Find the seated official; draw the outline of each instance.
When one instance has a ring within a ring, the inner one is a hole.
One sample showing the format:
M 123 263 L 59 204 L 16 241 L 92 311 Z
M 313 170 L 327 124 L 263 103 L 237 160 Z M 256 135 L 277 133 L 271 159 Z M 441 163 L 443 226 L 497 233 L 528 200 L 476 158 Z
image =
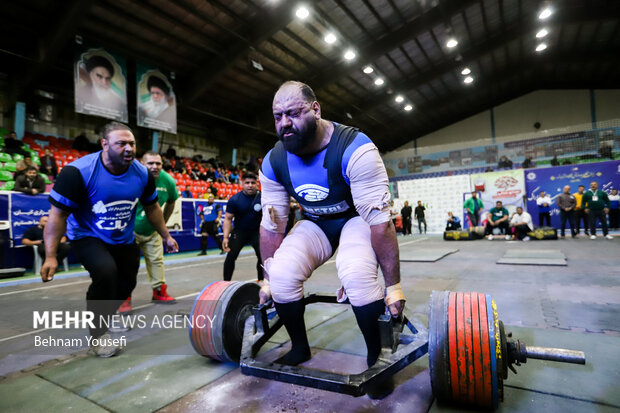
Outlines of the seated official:
M 497 201 L 495 207 L 491 209 L 487 215 L 487 220 L 485 228 L 485 235 L 488 235 L 488 239 L 491 240 L 493 239 L 493 232 L 494 228 L 498 228 L 501 234 L 506 235 L 507 239 L 511 239 L 509 235 L 507 235 L 509 226 L 509 214 L 507 209 L 503 207 L 502 201 Z
M 530 214 L 524 211 L 522 207 L 517 207 L 516 212 L 511 218 L 510 225 L 513 229 L 513 239 L 517 239 L 525 241 L 531 240 L 527 234 L 532 231 L 533 226 L 532 219 Z
M 31 227 L 26 230 L 22 238 L 22 244 L 28 246 L 37 246 L 37 252 L 42 259 L 45 259 L 45 249 L 43 237 L 44 229 L 48 220 L 48 216 L 41 216 L 38 226 Z M 58 262 L 62 262 L 70 252 L 71 248 L 65 235 L 61 239 L 57 249 L 57 258 Z
M 16 191 L 31 195 L 36 195 L 45 192 L 46 186 L 45 181 L 42 177 L 38 175 L 38 171 L 36 167 L 32 166 L 28 166 L 23 174 L 16 178 L 15 185 L 13 190 Z
M 451 211 L 447 213 L 449 217 L 447 221 L 446 228 L 445 230 L 448 231 L 458 230 L 461 229 L 461 225 L 459 217 L 453 215 Z

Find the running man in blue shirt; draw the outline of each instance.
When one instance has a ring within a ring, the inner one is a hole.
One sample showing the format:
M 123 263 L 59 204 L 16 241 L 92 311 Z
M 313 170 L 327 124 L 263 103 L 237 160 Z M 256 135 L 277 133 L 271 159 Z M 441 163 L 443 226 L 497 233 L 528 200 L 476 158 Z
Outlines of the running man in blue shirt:
M 48 222 L 44 234 L 46 249 L 46 259 L 41 269 L 42 282 L 51 282 L 58 266 L 56 251 L 60 240 L 65 232 L 70 240 L 75 254 L 93 279 L 86 295 L 88 310 L 94 313 L 94 328 L 89 329 L 93 340 L 90 348 L 99 357 L 111 357 L 121 349 L 112 344 L 105 325 L 100 322 L 101 318 L 109 320 L 121 304 L 133 291 L 139 266 L 139 250 L 134 239 L 134 223 L 138 200 L 142 203 L 148 220 L 162 237 L 168 252 L 178 252 L 178 246 L 167 230 L 162 211 L 157 202 L 158 198 L 154 180 L 145 167 L 135 160 L 136 144 L 132 131 L 124 124 L 113 122 L 104 127 L 101 140 L 102 151 L 85 156 L 64 167 L 58 177 L 49 198 L 51 208 Z
M 367 347 L 367 365 L 372 367 L 381 352 L 378 318 L 388 308 L 393 316 L 398 317 L 404 308 L 405 298 L 401 288 L 398 246 L 395 229 L 390 218 L 390 197 L 387 174 L 379 152 L 368 136 L 354 128 L 332 122 L 321 118 L 321 108 L 312 89 L 305 83 L 290 81 L 284 83 L 275 94 L 272 107 L 279 142 L 265 157 L 260 170 L 263 215 L 260 230 L 260 245 L 267 282 L 261 287 L 260 299 L 263 303 L 272 295 L 278 315 L 283 321 L 292 343 L 291 351 L 278 360 L 283 364 L 296 365 L 311 358 L 304 321 L 303 284 L 315 269 L 327 261 L 338 248 L 336 263 L 338 276 L 342 284 L 338 294 L 340 300 L 349 300 Z M 284 236 L 290 204 L 288 196 L 293 196 L 303 209 L 304 217 Z M 382 269 L 385 287 L 378 280 L 378 266 Z

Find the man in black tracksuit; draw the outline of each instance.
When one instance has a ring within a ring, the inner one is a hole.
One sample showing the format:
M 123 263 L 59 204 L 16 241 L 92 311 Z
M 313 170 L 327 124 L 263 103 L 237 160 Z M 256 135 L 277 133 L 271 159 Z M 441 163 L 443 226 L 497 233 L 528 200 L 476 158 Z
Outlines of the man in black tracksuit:
M 257 257 L 257 272 L 258 280 L 264 280 L 263 271 L 260 253 L 259 242 L 259 228 L 262 216 L 261 201 L 261 196 L 257 186 L 257 179 L 254 173 L 248 172 L 244 174 L 242 184 L 243 190 L 231 197 L 227 204 L 223 228 L 223 238 L 222 247 L 224 251 L 228 253 L 224 263 L 224 281 L 230 281 L 234 272 L 235 262 L 242 248 L 248 243 L 252 245 Z M 233 227 L 233 217 L 234 219 L 234 230 Z
M 411 222 L 412 212 L 412 208 L 409 206 L 408 201 L 405 201 L 404 206 L 401 210 L 402 223 L 403 227 L 403 235 L 412 234 L 411 228 L 412 224 Z

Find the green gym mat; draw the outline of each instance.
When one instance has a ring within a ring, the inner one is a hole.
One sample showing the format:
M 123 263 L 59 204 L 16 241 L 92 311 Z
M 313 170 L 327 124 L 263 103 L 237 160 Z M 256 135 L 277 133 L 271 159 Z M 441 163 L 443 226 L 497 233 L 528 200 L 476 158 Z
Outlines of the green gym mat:
M 414 247 L 411 249 L 400 250 L 400 261 L 415 262 L 435 262 L 450 254 L 460 251 L 458 249 L 444 248 L 416 248 Z

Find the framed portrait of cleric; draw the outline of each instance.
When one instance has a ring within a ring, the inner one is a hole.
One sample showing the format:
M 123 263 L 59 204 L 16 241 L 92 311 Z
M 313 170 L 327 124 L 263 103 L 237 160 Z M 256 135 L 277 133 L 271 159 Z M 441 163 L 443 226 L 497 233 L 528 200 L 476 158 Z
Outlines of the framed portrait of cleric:
M 136 72 L 137 76 L 137 122 L 138 126 L 146 127 L 151 129 L 174 133 L 176 134 L 177 130 L 177 113 L 176 98 L 171 80 L 173 80 L 174 74 L 166 74 L 158 69 L 152 68 L 138 63 Z
M 128 122 L 126 64 L 124 58 L 100 48 L 89 48 L 83 45 L 78 45 L 74 65 L 75 111 L 82 114 L 98 116 L 123 122 Z

